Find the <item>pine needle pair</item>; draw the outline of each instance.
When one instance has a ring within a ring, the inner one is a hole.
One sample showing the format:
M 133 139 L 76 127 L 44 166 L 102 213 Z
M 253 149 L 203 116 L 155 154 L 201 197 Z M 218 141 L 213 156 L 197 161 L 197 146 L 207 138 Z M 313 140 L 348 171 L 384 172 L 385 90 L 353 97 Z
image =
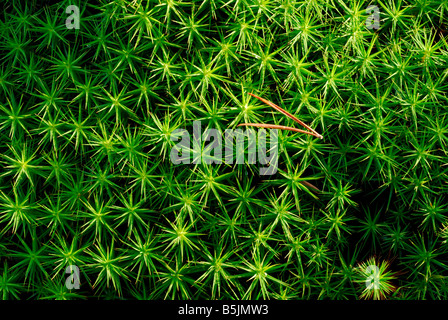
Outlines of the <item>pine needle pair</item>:
M 285 110 L 271 102 L 263 98 L 257 96 L 251 93 L 248 94 L 252 96 L 267 104 L 276 110 L 280 112 L 301 125 L 310 131 L 307 131 L 287 126 L 255 123 L 245 123 L 237 125 L 239 126 L 252 126 L 256 127 L 272 129 L 287 130 L 296 132 L 303 133 L 314 136 L 320 139 L 323 139 L 323 136 L 316 132 L 316 131 L 299 119 Z M 302 181 L 303 184 L 316 190 L 320 192 L 318 188 L 312 184 L 306 181 Z
M 245 123 L 237 125 L 239 126 L 251 126 L 263 128 L 275 129 L 284 130 L 288 130 L 296 132 L 303 133 L 314 136 L 320 139 L 323 139 L 323 136 L 318 133 L 313 129 L 309 126 L 285 110 L 271 102 L 263 98 L 257 96 L 251 93 L 248 94 L 252 96 L 267 104 L 276 110 L 282 113 L 288 117 L 301 125 L 310 131 L 308 131 L 280 125 L 263 124 L 257 123 Z

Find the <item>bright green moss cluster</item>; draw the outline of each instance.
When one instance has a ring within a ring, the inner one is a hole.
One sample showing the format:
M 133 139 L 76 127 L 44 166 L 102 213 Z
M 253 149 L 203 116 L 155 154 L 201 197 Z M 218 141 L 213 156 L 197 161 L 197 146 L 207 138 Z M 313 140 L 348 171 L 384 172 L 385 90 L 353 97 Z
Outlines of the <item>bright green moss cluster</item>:
M 4 299 L 76 299 L 80 298 L 173 299 L 447 299 L 448 252 L 448 87 L 448 2 L 428 1 L 262 0 L 147 1 L 139 0 L 64 1 L 40 6 L 39 1 L 5 0 L 0 15 L 0 296 Z M 175 129 L 192 130 L 193 121 L 200 120 L 204 129 L 234 129 L 240 123 L 264 123 L 297 126 L 294 122 L 247 94 L 251 92 L 282 107 L 321 133 L 324 139 L 289 131 L 279 131 L 278 173 L 261 177 L 258 164 L 173 164 L 170 159 Z M 80 11 L 79 29 L 67 27 L 67 6 L 76 4 Z M 71 265 L 79 267 L 79 290 L 71 284 L 66 268 Z M 379 12 L 379 29 L 372 28 L 375 12 Z M 366 11 L 369 5 L 376 5 L 376 11 Z M 321 192 L 308 188 L 312 182 Z

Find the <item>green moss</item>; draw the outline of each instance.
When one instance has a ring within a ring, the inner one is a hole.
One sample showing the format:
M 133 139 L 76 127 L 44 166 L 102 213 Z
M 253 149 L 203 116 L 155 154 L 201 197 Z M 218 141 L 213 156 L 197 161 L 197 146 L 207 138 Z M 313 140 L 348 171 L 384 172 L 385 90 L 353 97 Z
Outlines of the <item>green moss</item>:
M 117 299 L 329 299 L 447 299 L 448 156 L 448 41 L 445 1 L 378 1 L 380 29 L 367 27 L 367 1 L 250 1 L 126 1 L 77 2 L 81 15 L 79 30 L 66 28 L 68 0 L 40 6 L 36 1 L 5 0 L 0 22 L 0 296 L 4 299 L 75 299 L 84 298 Z M 294 115 L 323 135 L 323 140 L 293 131 L 279 131 L 278 173 L 262 177 L 256 164 L 172 164 L 170 158 L 175 128 L 193 132 L 193 122 L 200 119 L 203 129 L 234 129 L 241 123 L 261 123 L 294 126 L 294 122 L 250 96 L 249 92 L 265 98 Z M 76 264 L 80 271 L 80 288 L 66 289 L 67 266 Z

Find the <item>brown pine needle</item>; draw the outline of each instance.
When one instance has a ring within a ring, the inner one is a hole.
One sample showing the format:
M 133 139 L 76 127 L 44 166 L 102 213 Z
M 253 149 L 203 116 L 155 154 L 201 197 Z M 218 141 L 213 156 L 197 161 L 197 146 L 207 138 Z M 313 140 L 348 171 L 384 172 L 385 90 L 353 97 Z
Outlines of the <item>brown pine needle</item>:
M 311 131 L 307 131 L 290 127 L 279 125 L 264 124 L 256 123 L 243 123 L 236 126 L 251 126 L 265 128 L 273 129 L 286 130 L 303 133 L 314 136 L 323 140 L 323 136 L 318 133 L 313 129 L 297 118 L 285 110 L 271 102 L 267 100 L 257 96 L 251 93 L 248 94 L 252 96 L 267 104 L 276 110 L 280 112 L 290 118 L 304 127 Z M 320 193 L 320 191 L 317 187 L 310 183 L 306 181 L 301 181 L 302 184 L 315 190 Z
M 262 124 L 256 123 L 242 123 L 244 124 L 239 124 L 236 126 L 251 126 L 264 128 L 275 129 L 284 130 L 288 130 L 296 132 L 303 133 L 314 136 L 320 138 L 321 138 L 320 134 L 319 136 L 312 132 L 307 131 L 290 127 L 279 125 Z
M 323 139 L 323 137 L 313 129 L 290 113 L 280 107 L 269 101 L 263 98 L 257 96 L 251 93 L 247 93 L 250 95 L 254 97 L 267 104 L 278 111 L 282 113 L 293 120 L 312 132 L 313 134 L 312 135 L 317 137 L 321 139 Z M 304 133 L 304 131 L 298 131 L 296 132 L 300 132 Z M 290 130 L 291 129 L 284 129 L 286 130 Z M 286 127 L 284 128 L 288 128 L 290 127 Z M 295 131 L 296 130 L 291 130 L 293 131 Z
M 316 190 L 316 191 L 320 192 L 320 191 L 317 187 L 310 183 L 306 181 L 301 181 L 301 183 Z

